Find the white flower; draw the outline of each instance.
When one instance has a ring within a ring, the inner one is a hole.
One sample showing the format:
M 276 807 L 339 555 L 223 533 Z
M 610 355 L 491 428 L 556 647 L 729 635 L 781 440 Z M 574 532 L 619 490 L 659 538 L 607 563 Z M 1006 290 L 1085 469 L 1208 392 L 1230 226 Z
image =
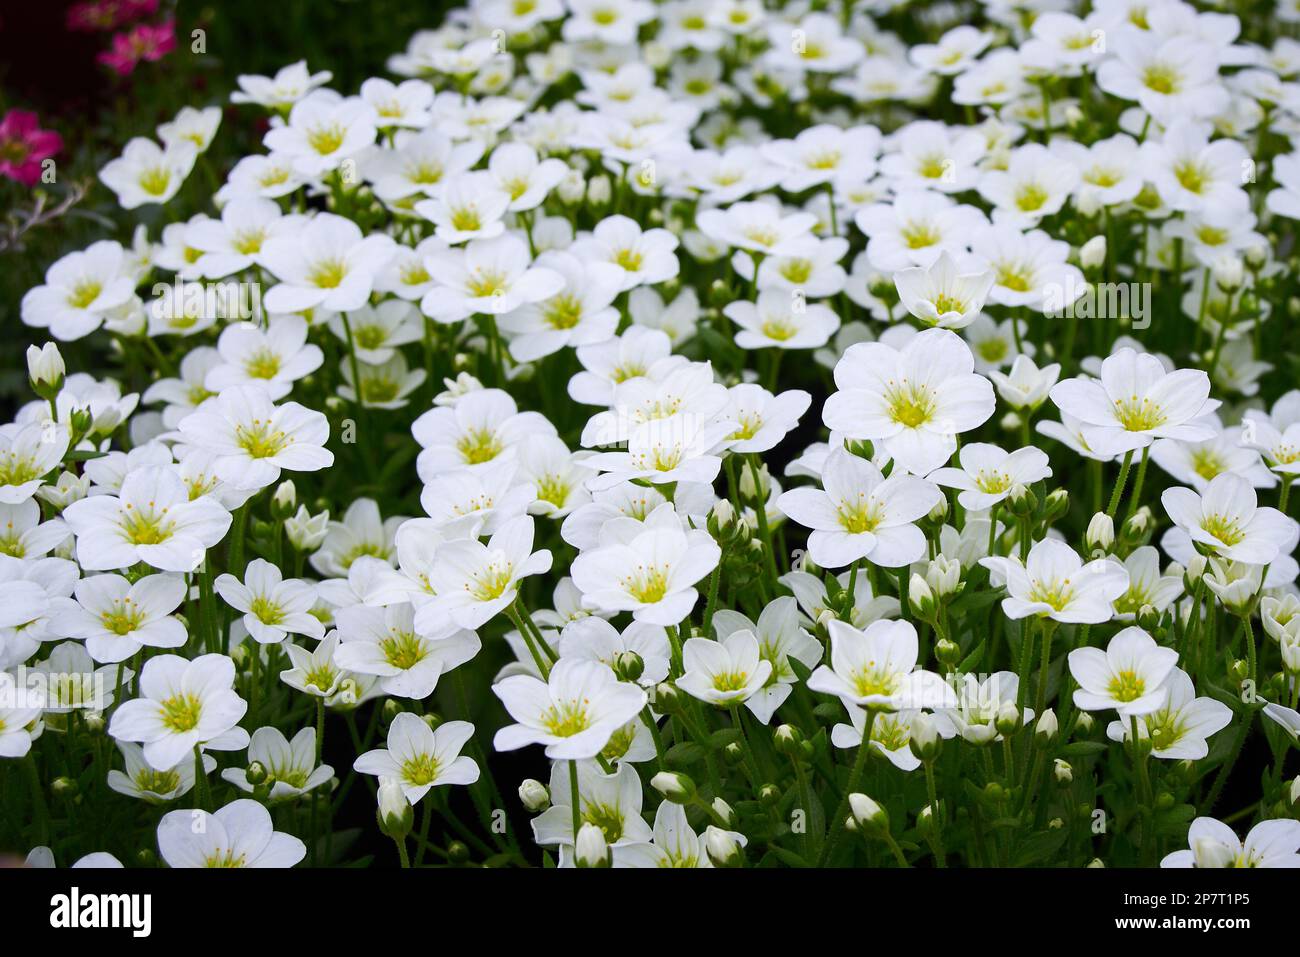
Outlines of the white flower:
M 92 244 L 84 250 L 67 254 L 52 264 L 46 272 L 44 284 L 29 290 L 23 297 L 21 305 L 22 321 L 28 326 L 50 329 L 50 334 L 61 341 L 75 341 L 98 329 L 106 318 L 128 303 L 133 296 L 136 283 L 128 268 L 123 247 L 115 241 L 103 240 Z
M 962 507 L 972 511 L 982 511 L 1002 502 L 1016 486 L 1027 486 L 1051 476 L 1052 472 L 1046 453 L 1034 447 L 1027 447 L 1008 453 L 994 445 L 983 443 L 972 443 L 962 447 L 959 453 L 960 468 L 943 468 L 931 473 L 928 480 L 944 486 L 961 489 L 958 500 Z
M 855 223 L 868 237 L 866 256 L 872 266 L 880 271 L 891 272 L 913 266 L 928 266 L 945 250 L 958 258 L 965 253 L 974 231 L 987 223 L 987 216 L 976 207 L 957 203 L 941 192 L 909 189 L 894 196 L 888 203 L 877 203 L 859 210 L 855 215 Z
M 603 618 L 589 614 L 565 624 L 561 633 L 558 651 L 562 659 L 582 659 L 600 662 L 612 668 L 619 655 L 628 652 L 636 653 L 642 660 L 642 673 L 636 682 L 645 687 L 652 687 L 665 679 L 669 672 L 670 648 L 665 629 L 661 626 L 634 620 L 621 632 Z
M 122 208 L 128 210 L 149 204 L 164 204 L 174 197 L 193 168 L 198 153 L 192 143 L 183 140 L 163 148 L 149 139 L 136 137 L 130 140 L 125 147 L 121 156 L 109 162 L 99 173 L 99 179 L 115 193 Z
M 1068 653 L 1069 670 L 1080 687 L 1073 694 L 1074 705 L 1085 711 L 1115 709 L 1123 720 L 1159 711 L 1169 701 L 1172 677 L 1179 654 L 1174 649 L 1161 647 L 1141 628 L 1130 626 L 1117 633 L 1110 641 L 1105 651 L 1095 648 L 1079 648 Z
M 164 571 L 191 572 L 202 563 L 206 549 L 223 539 L 231 523 L 230 513 L 210 495 L 191 500 L 188 488 L 172 468 L 150 465 L 128 473 L 118 494 L 93 496 L 71 504 L 64 510 L 64 519 L 76 536 L 77 561 L 87 570 L 126 569 L 139 561 Z
M 1058 379 L 1061 367 L 1059 363 L 1052 363 L 1039 368 L 1028 355 L 1017 355 L 1008 374 L 995 370 L 989 370 L 987 374 L 993 382 L 998 394 L 1012 409 L 1034 411 L 1043 403 Z
M 156 805 L 169 803 L 190 792 L 195 785 L 195 770 L 193 761 L 183 761 L 170 770 L 159 770 L 152 767 L 144 758 L 142 748 L 136 744 L 118 741 L 117 746 L 123 757 L 126 772 L 115 769 L 109 771 L 106 777 L 106 784 L 115 792 Z M 216 759 L 209 755 L 203 755 L 204 774 L 209 774 L 216 768 Z
M 1207 738 L 1226 727 L 1234 715 L 1228 706 L 1213 698 L 1197 697 L 1191 678 L 1176 667 L 1166 682 L 1169 692 L 1168 700 L 1158 710 L 1138 716 L 1137 727 L 1139 738 L 1150 746 L 1153 758 L 1195 761 L 1206 757 L 1209 751 Z M 1133 728 L 1131 721 L 1117 721 L 1108 724 L 1107 735 L 1111 740 L 1121 742 L 1131 739 Z
M 829 397 L 822 412 L 826 426 L 851 438 L 878 441 L 899 466 L 921 476 L 944 464 L 957 448 L 956 434 L 978 427 L 992 415 L 996 402 L 990 381 L 973 372 L 974 361 L 969 349 L 957 335 L 944 329 L 929 329 L 914 335 L 900 351 L 881 342 L 858 343 L 850 347 L 835 367 L 835 381 L 840 390 Z
M 896 272 L 894 279 L 902 305 L 925 325 L 958 330 L 970 325 L 979 314 L 996 277 L 991 269 L 980 269 L 958 273 L 958 266 L 945 249 L 931 265 L 910 267 Z
M 1001 671 L 984 677 L 968 673 L 960 675 L 955 689 L 955 706 L 943 709 L 938 713 L 949 722 L 962 739 L 973 744 L 982 745 L 1002 740 L 1004 736 L 997 728 L 996 723 L 1000 712 L 1008 705 L 1015 710 L 1019 691 L 1019 676 L 1012 672 Z M 1028 724 L 1035 716 L 1033 709 L 1021 709 L 1021 723 Z
M 783 214 L 779 206 L 769 202 L 753 201 L 735 203 L 722 210 L 714 209 L 704 210 L 696 214 L 696 224 L 705 235 L 731 247 L 762 255 L 786 255 L 798 251 L 799 242 L 809 236 L 817 218 L 811 213 Z
M 338 690 L 347 673 L 334 665 L 334 655 L 339 642 L 338 631 L 331 631 L 313 650 L 309 651 L 290 642 L 285 642 L 283 646 L 289 657 L 293 667 L 279 673 L 280 679 L 293 688 L 306 694 L 328 698 Z
M 1185 36 L 1171 36 L 1158 43 L 1139 31 L 1114 31 L 1108 52 L 1114 53 L 1097 68 L 1096 84 L 1107 93 L 1125 100 L 1135 101 L 1158 122 L 1168 123 L 1183 117 L 1209 118 L 1223 111 L 1228 101 L 1228 94 L 1218 79 L 1219 57 L 1213 46 Z
M 217 349 L 223 362 L 208 372 L 204 385 L 209 392 L 218 393 L 235 386 L 257 385 L 274 401 L 289 395 L 295 382 L 318 369 L 324 360 L 320 347 L 307 342 L 308 332 L 307 322 L 299 315 L 274 317 L 264 328 L 251 324 L 239 323 L 225 327 L 218 340 Z
M 40 505 L 33 498 L 19 503 L 11 504 L 0 502 L 0 554 L 20 559 L 40 559 L 69 537 L 69 529 L 60 518 L 42 522 Z
M 91 658 L 100 663 L 118 663 L 130 658 L 143 647 L 178 648 L 186 643 L 188 636 L 185 626 L 172 615 L 187 595 L 185 582 L 181 575 L 148 575 L 132 583 L 121 575 L 93 575 L 77 583 L 75 590 L 76 605 L 54 615 L 51 625 L 61 633 L 84 642 Z
M 759 656 L 771 665 L 770 674 L 762 686 L 744 700 L 747 708 L 764 724 L 768 723 L 776 710 L 788 698 L 798 678 L 791 664 L 792 659 L 810 670 L 820 663 L 823 653 L 822 645 L 799 625 L 797 600 L 783 595 L 765 606 L 756 624 L 740 613 L 727 609 L 720 609 L 714 614 L 713 623 L 720 640 L 725 644 L 732 635 L 742 632 L 752 633 L 757 639 Z
M 794 389 L 785 391 L 775 396 L 760 386 L 750 383 L 741 383 L 728 390 L 729 406 L 723 414 L 728 421 L 734 421 L 737 425 L 730 438 L 729 451 L 736 453 L 767 452 L 781 442 L 796 426 L 811 403 L 812 395 L 802 390 Z
M 434 618 L 430 630 L 422 630 L 413 607 L 408 601 L 381 608 L 358 604 L 337 610 L 335 616 L 340 641 L 333 657 L 338 667 L 357 674 L 378 676 L 384 694 L 421 700 L 433 693 L 441 675 L 473 658 L 481 647 L 474 632 L 456 629 L 442 616 Z M 307 675 L 312 684 L 320 685 Z
M 473 239 L 486 240 L 502 235 L 506 228 L 502 219 L 510 203 L 510 196 L 487 171 L 463 172 L 448 178 L 434 198 L 421 200 L 414 205 L 414 211 L 434 223 L 436 237 L 450 245 L 460 244 Z
M 604 218 L 590 234 L 582 234 L 568 250 L 582 261 L 610 263 L 622 270 L 620 290 L 628 290 L 640 285 L 648 285 L 668 280 L 678 275 L 679 263 L 674 251 L 680 242 L 670 231 L 658 228 L 643 230 L 637 222 L 625 216 L 617 215 Z
M 495 734 L 494 745 L 498 751 L 514 750 L 534 743 L 546 745 L 546 756 L 555 760 L 577 760 L 594 757 L 604 749 L 612 734 L 636 716 L 646 704 L 647 694 L 635 685 L 619 681 L 607 666 L 588 660 L 562 659 L 551 669 L 547 682 L 528 675 L 514 675 L 497 682 L 492 688 L 516 723 L 502 728 Z M 630 765 L 624 766 L 634 774 Z
M 1196 420 L 1217 408 L 1218 401 L 1208 399 L 1211 384 L 1205 372 L 1192 369 L 1168 372 L 1157 357 L 1125 347 L 1102 361 L 1100 380 L 1078 377 L 1059 382 L 1050 392 L 1052 400 L 1061 411 L 1082 422 L 1082 436 L 1088 447 L 1099 454 L 1114 456 L 1147 447 L 1158 437 L 1197 442 L 1211 437 L 1214 431 Z
M 140 675 L 140 697 L 120 704 L 113 715 L 107 732 L 118 740 L 142 742 L 144 758 L 153 766 L 161 770 L 169 769 L 192 756 L 191 752 L 200 747 L 222 750 L 239 750 L 248 744 L 248 734 L 237 726 L 247 710 L 247 704 L 233 689 L 235 670 L 233 661 L 225 655 L 205 654 L 190 660 L 177 655 L 164 654 L 149 658 Z
M 436 597 L 421 609 L 416 618 L 417 626 L 426 627 L 425 623 L 453 621 L 460 628 L 478 628 L 514 602 L 522 579 L 550 570 L 552 557 L 548 550 L 533 551 L 535 521 L 529 516 L 521 516 L 505 524 L 493 534 L 486 545 L 476 540 L 445 542 L 436 555 L 431 580 Z
M 1252 160 L 1242 144 L 1230 138 L 1210 139 L 1214 131 L 1210 123 L 1196 123 L 1182 117 L 1169 124 L 1162 138 L 1143 143 L 1141 157 L 1148 176 L 1164 202 L 1173 210 L 1220 210 L 1236 208 L 1244 215 L 1248 203 L 1241 178 Z
M 683 646 L 684 673 L 676 680 L 677 686 L 695 698 L 720 707 L 730 707 L 746 701 L 758 692 L 766 684 L 772 673 L 772 662 L 760 658 L 758 641 L 752 631 L 742 628 L 717 641 L 703 638 L 689 638 Z
M 378 128 L 407 127 L 422 130 L 431 120 L 430 110 L 434 94 L 433 87 L 426 81 L 413 78 L 396 85 L 380 77 L 372 77 L 362 83 L 359 91 L 361 99 L 373 109 L 376 116 L 375 124 Z
M 1052 539 L 1043 539 L 1031 548 L 1024 564 L 1015 556 L 1006 557 L 994 556 L 981 559 L 979 563 L 991 571 L 993 586 L 1006 585 L 1008 596 L 1002 600 L 1003 613 L 1014 620 L 1031 616 L 1047 617 L 1059 622 L 1094 623 L 1108 621 L 1114 613 L 1112 603 L 1125 593 L 1129 585 L 1129 576 L 1124 566 L 1108 558 L 1101 558 L 1084 564 L 1076 552 L 1066 544 Z
M 247 565 L 242 583 L 232 574 L 221 574 L 214 582 L 215 589 L 224 601 L 243 614 L 242 623 L 256 642 L 265 644 L 282 642 L 289 632 L 305 635 L 318 640 L 324 637 L 324 626 L 310 611 L 316 600 L 316 589 L 308 583 L 297 579 L 284 580 L 278 567 L 258 557 Z
M 511 312 L 526 304 L 541 302 L 559 293 L 564 286 L 564 277 L 552 269 L 531 265 L 527 245 L 511 233 L 494 238 L 469 241 L 463 249 L 449 249 L 429 255 L 425 261 L 427 270 L 437 283 L 422 299 L 421 310 L 440 323 L 457 323 L 475 314 L 497 316 Z
M 950 707 L 954 699 L 953 692 L 938 674 L 917 669 L 918 644 L 915 628 L 907 621 L 876 621 L 861 631 L 839 620 L 831 620 L 828 625 L 831 643 L 831 665 L 820 665 L 808 679 L 808 687 L 812 690 L 834 695 L 846 703 L 880 712 Z
M 273 200 L 258 196 L 241 196 L 230 201 L 222 210 L 220 219 L 207 218 L 187 225 L 184 238 L 186 246 L 201 253 L 193 267 L 200 275 L 215 279 L 243 271 L 254 265 L 264 265 L 263 246 L 269 239 L 296 235 L 303 225 L 299 217 L 284 216 L 279 206 Z
M 289 834 L 275 831 L 270 812 L 261 804 L 251 799 L 238 799 L 212 814 L 198 809 L 176 810 L 164 815 L 158 827 L 158 842 L 161 857 L 171 868 L 291 868 L 306 856 L 307 848 L 300 839 Z
M 6 424 L 0 426 L 0 504 L 17 505 L 29 501 L 62 460 L 68 448 L 70 438 L 68 430 L 64 425 L 33 424 L 29 425 Z
M 290 741 L 276 728 L 267 726 L 256 729 L 251 736 L 248 751 L 249 764 L 260 763 L 268 775 L 264 783 L 270 785 L 266 800 L 273 803 L 296 798 L 330 782 L 333 776 L 333 768 L 325 764 L 317 765 L 316 751 L 317 741 L 315 727 L 301 728 Z M 251 793 L 259 786 L 247 781 L 247 769 L 225 768 L 220 776 L 244 792 Z
M 334 463 L 334 454 L 324 447 L 329 435 L 329 425 L 324 415 L 291 401 L 277 406 L 263 389 L 255 386 L 233 386 L 207 402 L 179 423 L 178 430 L 183 440 L 214 455 L 213 468 L 218 478 L 237 489 L 261 489 L 278 481 L 282 470 L 312 472 L 328 467 Z
M 374 287 L 376 277 L 392 255 L 394 242 L 387 236 L 376 234 L 363 238 L 360 228 L 349 219 L 330 213 L 320 213 L 293 235 L 278 235 L 266 240 L 261 249 L 262 262 L 280 281 L 263 296 L 264 308 L 271 313 L 295 313 L 317 308 L 335 312 L 349 312 L 366 304 Z
M 574 560 L 571 571 L 574 582 L 583 594 L 584 605 L 605 612 L 631 611 L 635 620 L 660 625 L 676 625 L 689 615 L 698 598 L 698 592 L 693 586 L 712 571 L 720 559 L 721 550 L 706 531 L 698 530 L 684 531 L 670 504 L 660 506 L 643 525 L 629 526 L 624 539 L 602 540 L 601 546 L 584 552 Z
M 287 108 L 316 88 L 328 83 L 332 78 L 331 71 L 322 71 L 314 74 L 309 71 L 305 60 L 301 60 L 282 68 L 272 77 L 256 75 L 239 75 L 236 79 L 241 90 L 231 93 L 231 103 L 253 103 L 270 108 Z
M 426 484 L 442 473 L 467 468 L 480 468 L 498 460 L 508 460 L 514 456 L 516 446 L 530 435 L 555 435 L 555 427 L 540 413 L 530 411 L 520 412 L 512 396 L 503 390 L 478 388 L 460 395 L 450 407 L 443 405 L 423 413 L 412 425 L 413 436 L 422 449 L 417 459 L 417 473 Z
M 841 448 L 831 451 L 821 474 L 824 490 L 797 488 L 780 494 L 775 506 L 799 524 L 814 530 L 809 537 L 809 554 L 813 561 L 825 568 L 840 568 L 864 558 L 874 564 L 889 567 L 903 567 L 920 558 L 925 549 L 925 536 L 914 523 L 929 512 L 943 497 L 933 482 L 897 472 L 886 479 L 873 464 Z
M 1217 555 L 1229 560 L 1262 565 L 1268 565 L 1293 538 L 1295 522 L 1274 508 L 1256 506 L 1256 492 L 1246 480 L 1232 473 L 1222 473 L 1210 481 L 1203 495 L 1181 486 L 1162 491 L 1161 500 L 1171 519 L 1197 543 Z
M 1201 816 L 1192 821 L 1188 834 L 1189 849 L 1172 852 L 1162 859 L 1160 866 L 1164 868 L 1225 868 L 1229 867 L 1268 868 L 1300 868 L 1300 822 L 1287 819 L 1265 820 L 1252 827 L 1243 843 L 1229 826 L 1213 818 Z
M 9 707 L 0 706 L 0 758 L 23 758 L 30 752 L 33 741 L 40 733 L 42 708 Z
M 211 144 L 220 124 L 222 113 L 220 107 L 214 106 L 201 109 L 185 106 L 176 115 L 173 120 L 159 125 L 156 130 L 158 136 L 166 148 L 183 148 L 188 145 L 199 152 L 205 152 Z
M 356 759 L 354 766 L 359 773 L 392 777 L 398 781 L 407 800 L 414 806 L 435 786 L 472 784 L 479 779 L 480 771 L 476 762 L 460 752 L 474 733 L 474 725 L 464 721 L 450 721 L 439 724 L 435 730 L 422 718 L 409 712 L 402 712 L 395 717 L 389 727 L 386 748 L 367 751 Z
M 580 829 L 590 825 L 598 829 L 617 855 L 621 848 L 648 841 L 653 833 L 642 817 L 643 789 L 639 776 L 630 764 L 623 763 L 616 772 L 606 775 L 595 761 L 584 760 L 577 763 L 578 805 Z M 559 845 L 562 865 L 569 864 L 575 840 L 573 825 L 574 796 L 568 766 L 558 760 L 552 766 L 549 789 L 552 806 L 532 821 L 533 838 L 542 846 Z
M 548 251 L 541 254 L 536 261 L 537 267 L 558 273 L 564 280 L 564 286 L 548 299 L 523 305 L 498 319 L 499 326 L 511 336 L 510 353 L 519 362 L 532 362 L 570 346 L 575 347 L 607 341 L 618 328 L 619 314 L 613 303 L 622 287 L 623 273 L 613 264 L 596 262 L 584 263 L 569 252 Z
M 344 161 L 350 159 L 375 142 L 378 117 L 374 108 L 359 97 L 344 98 L 330 90 L 316 90 L 295 103 L 289 114 L 287 123 L 271 128 L 262 139 L 269 151 L 283 154 L 291 159 L 296 172 L 308 177 L 316 177 L 339 168 Z
M 811 349 L 824 346 L 840 325 L 839 317 L 828 307 L 822 304 L 805 302 L 801 294 L 777 289 L 764 289 L 759 292 L 756 303 L 739 300 L 731 302 L 723 308 L 723 313 L 740 327 L 735 337 L 736 343 L 742 349 L 778 348 L 785 349 Z
M 851 181 L 868 179 L 873 175 L 881 137 L 877 128 L 861 125 L 846 130 L 831 124 L 820 124 L 802 130 L 795 138 L 788 140 L 774 140 L 764 144 L 760 149 L 762 156 L 783 170 L 782 188 L 793 194 L 837 180 Z

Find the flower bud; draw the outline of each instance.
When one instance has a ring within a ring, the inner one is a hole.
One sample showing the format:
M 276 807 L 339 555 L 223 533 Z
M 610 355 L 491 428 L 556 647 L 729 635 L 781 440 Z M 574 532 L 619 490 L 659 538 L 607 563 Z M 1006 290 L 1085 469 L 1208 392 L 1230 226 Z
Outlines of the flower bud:
M 1217 258 L 1211 268 L 1212 277 L 1220 290 L 1226 293 L 1232 293 L 1242 285 L 1244 277 L 1244 270 L 1242 260 L 1234 254 L 1226 253 Z
M 1053 772 L 1055 779 L 1059 784 L 1066 785 L 1072 782 L 1073 778 L 1073 773 L 1071 765 L 1066 761 L 1062 759 L 1054 759 L 1053 766 Z
M 1048 708 L 1039 717 L 1035 726 L 1035 734 L 1045 741 L 1051 741 L 1057 736 L 1059 728 L 1058 721 L 1053 709 Z
M 853 821 L 858 829 L 863 833 L 869 836 L 878 836 L 889 833 L 889 819 L 888 814 L 884 807 L 868 796 L 858 791 L 850 795 L 849 800 Z
M 283 521 L 293 514 L 296 506 L 296 488 L 293 480 L 286 480 L 277 487 L 273 495 L 271 505 L 271 513 L 274 518 Z
M 1292 804 L 1300 804 L 1300 776 L 1297 776 L 1292 782 L 1290 788 L 1289 796 Z
M 377 796 L 378 807 L 377 816 L 381 831 L 387 836 L 395 840 L 402 840 L 411 831 L 413 823 L 413 810 L 401 788 L 397 779 L 384 776 L 380 778 Z
M 574 205 L 581 201 L 586 191 L 586 183 L 582 173 L 571 168 L 556 187 L 555 192 L 561 202 L 567 205 Z
M 471 854 L 469 847 L 463 841 L 455 840 L 448 844 L 447 849 L 448 858 L 452 863 L 461 864 L 465 863 L 470 860 Z
M 1192 591 L 1203 576 L 1207 566 L 1207 558 L 1203 555 L 1196 553 L 1191 556 L 1186 564 L 1185 579 L 1185 586 L 1188 591 Z
M 1029 515 L 1037 506 L 1037 496 L 1028 488 L 1018 482 L 1011 490 L 1008 496 L 1008 502 L 1012 511 L 1018 515 Z
M 995 718 L 995 726 L 1000 734 L 1008 737 L 1014 735 L 1021 727 L 1023 723 L 1023 714 L 1014 702 L 1007 701 L 1001 704 Z
M 851 454 L 857 457 L 870 461 L 874 458 L 874 444 L 868 440 L 852 440 L 845 444 L 846 450 Z
M 265 783 L 269 776 L 268 770 L 262 762 L 258 761 L 253 761 L 248 766 L 245 773 L 247 783 L 256 786 Z
M 1082 735 L 1086 735 L 1091 733 L 1094 727 L 1094 720 L 1090 714 L 1086 712 L 1082 712 L 1077 715 L 1075 727 L 1078 733 Z
M 667 682 L 662 682 L 654 687 L 653 702 L 656 711 L 666 714 L 672 714 L 678 711 L 682 704 L 683 696 L 676 686 Z
M 578 868 L 597 868 L 610 866 L 610 850 L 602 828 L 592 823 L 588 822 L 582 824 L 575 841 L 575 863 Z
M 933 620 L 936 611 L 934 595 L 926 581 L 921 575 L 913 573 L 910 579 L 908 589 L 908 599 L 913 612 L 920 618 L 927 621 Z
M 720 797 L 716 797 L 712 803 L 711 807 L 715 815 L 728 826 L 734 825 L 735 821 L 735 813 L 729 804 Z
M 936 596 L 940 598 L 955 594 L 959 589 L 961 581 L 962 566 L 959 560 L 948 558 L 941 554 L 928 563 L 925 576 L 927 584 Z
M 781 724 L 774 733 L 774 744 L 777 750 L 786 757 L 799 758 L 803 756 L 802 747 L 803 735 L 798 727 L 787 724 Z
M 1080 248 L 1080 261 L 1085 271 L 1097 269 L 1104 265 L 1107 254 L 1107 241 L 1105 235 L 1099 235 L 1091 238 Z
M 28 347 L 26 355 L 30 383 L 35 393 L 43 399 L 52 400 L 57 396 L 62 387 L 66 371 L 64 361 L 56 344 L 48 341 L 43 347 L 33 345 Z
M 744 851 L 735 834 L 710 824 L 705 831 L 705 848 L 711 862 L 717 867 L 738 867 L 744 864 Z
M 550 797 L 549 792 L 545 785 L 534 779 L 526 779 L 520 785 L 518 790 L 519 798 L 525 809 L 532 813 L 540 813 L 550 808 Z
M 673 803 L 684 805 L 693 802 L 697 796 L 696 786 L 690 777 L 680 772 L 663 771 L 654 775 L 650 782 L 652 787 L 656 790 L 667 800 Z
M 1064 516 L 1069 508 L 1069 493 L 1064 489 L 1058 488 L 1048 493 L 1044 505 L 1043 519 L 1048 525 L 1052 524 Z
M 949 513 L 949 504 L 946 496 L 939 498 L 937 502 L 926 516 L 927 520 L 937 526 L 941 525 L 946 519 Z
M 1115 540 L 1115 533 L 1113 519 L 1104 512 L 1098 512 L 1093 515 L 1086 532 L 1085 541 L 1089 555 L 1099 550 L 1104 553 L 1110 552 Z
M 914 717 L 911 722 L 910 747 L 913 754 L 921 761 L 927 763 L 931 762 L 938 758 L 942 748 L 942 742 L 934 717 L 922 711 Z
M 941 663 L 948 666 L 953 666 L 960 660 L 961 652 L 960 646 L 950 640 L 945 638 L 938 641 L 935 646 L 935 652 L 936 656 Z
M 636 682 L 644 672 L 644 661 L 638 653 L 631 651 L 625 651 L 616 655 L 613 661 L 613 669 L 617 677 L 623 681 Z
M 601 173 L 590 180 L 587 189 L 587 197 L 589 204 L 595 207 L 600 207 L 609 203 L 612 196 L 612 187 L 610 179 Z

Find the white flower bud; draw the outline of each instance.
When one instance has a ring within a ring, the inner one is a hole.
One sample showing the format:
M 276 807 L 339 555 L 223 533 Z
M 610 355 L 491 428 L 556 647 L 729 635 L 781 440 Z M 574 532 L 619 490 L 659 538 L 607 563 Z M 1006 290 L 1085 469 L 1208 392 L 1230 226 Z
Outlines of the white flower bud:
M 860 792 L 856 792 L 850 795 L 849 800 L 853 820 L 859 830 L 868 835 L 876 835 L 889 832 L 889 819 L 887 811 L 880 804 L 870 797 Z
M 1107 254 L 1107 241 L 1105 236 L 1099 235 L 1088 240 L 1080 249 L 1080 261 L 1085 270 L 1099 268 L 1104 264 Z
M 1056 780 L 1062 784 L 1069 784 L 1073 779 L 1073 773 L 1071 765 L 1067 761 L 1060 759 L 1054 759 L 1053 766 L 1053 773 Z
M 518 792 L 521 802 L 527 810 L 533 813 L 539 813 L 546 810 L 550 805 L 550 797 L 547 787 L 535 779 L 526 779 L 520 784 Z
M 1055 738 L 1059 730 L 1059 726 L 1058 721 L 1053 710 L 1049 708 L 1039 717 L 1035 727 L 1035 733 L 1049 741 Z
M 410 832 L 413 822 L 413 812 L 410 804 L 402 790 L 399 781 L 395 778 L 380 776 L 377 796 L 377 811 L 381 830 L 389 837 L 400 840 Z
M 1244 278 L 1244 269 L 1242 261 L 1238 256 L 1231 254 L 1224 254 L 1216 259 L 1211 268 L 1213 279 L 1220 289 L 1225 292 L 1233 292 L 1241 286 Z
M 602 174 L 594 177 L 589 182 L 587 190 L 587 197 L 590 204 L 594 206 L 602 206 L 608 204 L 612 196 L 612 187 L 610 179 Z
M 957 591 L 961 581 L 962 566 L 959 560 L 948 558 L 941 554 L 927 564 L 926 581 L 936 596 L 943 597 L 953 594 Z
M 48 341 L 43 347 L 33 345 L 28 347 L 26 355 L 30 382 L 35 392 L 43 398 L 50 399 L 56 396 L 63 383 L 66 371 L 64 361 L 56 344 Z
M 1091 519 L 1087 529 L 1085 541 L 1090 554 L 1094 551 L 1099 549 L 1104 552 L 1110 552 L 1115 540 L 1115 532 L 1113 519 L 1104 512 L 1097 512 Z
M 663 771 L 656 774 L 651 780 L 651 786 L 661 794 L 665 799 L 674 803 L 683 804 L 691 802 L 697 794 L 693 780 L 686 775 L 676 772 Z
M 706 829 L 704 837 L 706 851 L 711 862 L 717 867 L 735 867 L 743 863 L 744 859 L 743 848 L 736 833 L 722 829 L 710 824 Z
M 588 822 L 581 825 L 575 843 L 575 863 L 580 868 L 590 868 L 609 867 L 609 847 L 602 829 L 593 823 Z

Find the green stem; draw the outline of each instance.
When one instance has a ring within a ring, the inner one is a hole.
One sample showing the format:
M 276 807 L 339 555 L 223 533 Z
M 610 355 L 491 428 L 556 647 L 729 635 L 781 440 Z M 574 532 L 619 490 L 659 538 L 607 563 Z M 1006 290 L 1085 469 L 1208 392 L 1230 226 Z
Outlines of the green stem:
M 1123 494 L 1133 457 L 1133 451 L 1131 450 L 1125 454 L 1118 479 L 1112 492 L 1106 514 L 1113 519 L 1116 513 Z
M 845 828 L 846 817 L 849 809 L 849 796 L 857 790 L 871 750 L 871 734 L 875 719 L 876 711 L 868 709 L 865 717 L 862 738 L 850 775 L 846 789 L 837 807 L 832 823 L 831 833 L 817 861 L 817 866 L 823 866 L 831 857 Z

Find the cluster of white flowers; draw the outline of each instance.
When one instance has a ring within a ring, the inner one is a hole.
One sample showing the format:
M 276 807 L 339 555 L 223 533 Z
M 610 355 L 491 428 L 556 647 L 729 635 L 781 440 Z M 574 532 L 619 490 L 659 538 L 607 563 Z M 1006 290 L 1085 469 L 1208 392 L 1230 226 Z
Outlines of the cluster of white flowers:
M 1300 739 L 1300 527 L 1286 512 L 1300 461 L 1295 224 L 1300 212 L 1300 45 L 1273 25 L 1170 0 L 810 3 L 751 0 L 472 0 L 348 95 L 302 63 L 238 81 L 242 120 L 270 113 L 263 153 L 242 158 L 191 218 L 67 254 L 22 301 L 22 318 L 112 374 L 68 373 L 54 343 L 28 351 L 34 400 L 0 432 L 0 669 L 12 680 L 0 709 L 0 772 L 26 761 L 31 784 L 5 812 L 58 858 L 111 850 L 180 867 L 323 863 L 348 790 L 368 785 L 401 862 L 606 866 L 1135 864 L 1300 865 L 1300 779 L 1287 780 Z M 175 204 L 190 171 L 206 162 L 222 113 L 213 105 L 133 141 L 100 174 L 123 208 Z M 134 830 L 61 829 L 50 805 L 79 787 L 85 802 L 142 802 Z M 533 747 L 550 780 L 500 781 L 498 753 Z M 1209 814 L 1230 794 L 1254 827 L 1245 839 Z

